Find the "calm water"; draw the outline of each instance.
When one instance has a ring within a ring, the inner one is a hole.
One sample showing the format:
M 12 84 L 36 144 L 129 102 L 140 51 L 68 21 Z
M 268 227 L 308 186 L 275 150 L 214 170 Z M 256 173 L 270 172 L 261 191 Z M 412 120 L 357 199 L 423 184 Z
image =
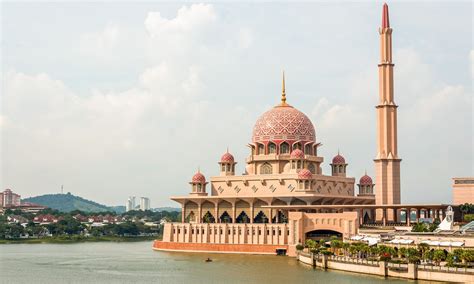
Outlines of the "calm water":
M 151 249 L 152 242 L 139 242 L 135 243 L 89 243 L 67 244 L 18 244 L 0 245 L 0 283 L 163 283 L 295 283 L 406 283 L 406 281 L 353 274 L 342 272 L 317 270 L 299 263 L 294 258 L 277 256 L 238 255 L 220 254 L 180 253 L 156 252 Z M 212 258 L 214 262 L 208 263 L 203 261 L 208 256 Z

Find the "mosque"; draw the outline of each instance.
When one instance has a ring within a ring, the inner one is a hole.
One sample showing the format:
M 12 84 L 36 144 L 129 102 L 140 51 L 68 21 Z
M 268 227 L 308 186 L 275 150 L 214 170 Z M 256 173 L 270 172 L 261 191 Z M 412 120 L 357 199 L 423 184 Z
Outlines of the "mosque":
M 392 59 L 392 29 L 389 23 L 388 5 L 383 6 L 382 23 L 380 29 L 379 97 L 376 108 L 377 122 L 377 146 L 374 162 L 376 171 L 375 182 L 366 174 L 358 179 L 346 175 L 348 161 L 339 153 L 331 159 L 331 174 L 323 173 L 321 166 L 325 159 L 317 154 L 321 144 L 317 138 L 314 125 L 308 117 L 287 101 L 285 86 L 285 78 L 283 73 L 281 100 L 278 104 L 260 116 L 253 127 L 252 140 L 248 145 L 250 154 L 246 160 L 245 174 L 239 175 L 235 173 L 236 161 L 231 153 L 225 152 L 218 163 L 220 175 L 207 178 L 199 171 L 191 178 L 189 195 L 170 197 L 181 205 L 182 219 L 180 223 L 166 223 L 164 227 L 163 240 L 154 242 L 154 249 L 161 250 L 233 252 L 238 253 L 267 253 L 284 252 L 294 256 L 296 244 L 303 243 L 305 239 L 334 234 L 346 238 L 356 235 L 361 224 L 377 225 L 400 224 L 402 211 L 407 217 L 414 209 L 419 219 L 421 212 L 425 216 L 444 217 L 446 205 L 400 205 L 400 159 L 397 149 L 397 107 L 394 95 L 394 65 Z M 410 225 L 410 218 L 404 218 L 405 225 Z

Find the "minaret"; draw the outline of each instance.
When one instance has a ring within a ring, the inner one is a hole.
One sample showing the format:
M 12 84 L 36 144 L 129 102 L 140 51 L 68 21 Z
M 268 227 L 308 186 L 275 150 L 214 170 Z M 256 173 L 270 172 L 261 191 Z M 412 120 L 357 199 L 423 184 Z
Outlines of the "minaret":
M 401 160 L 398 156 L 397 145 L 397 106 L 394 100 L 394 90 L 392 54 L 392 29 L 389 23 L 389 19 L 388 4 L 383 4 L 382 24 L 379 29 L 380 39 L 380 53 L 381 57 L 378 65 L 379 71 L 379 102 L 376 107 L 377 111 L 377 157 L 374 159 L 376 172 L 376 205 L 387 204 L 400 204 L 400 164 Z M 396 211 L 392 210 L 387 210 L 387 219 L 390 221 L 396 221 Z M 377 220 L 382 220 L 382 210 L 377 210 Z

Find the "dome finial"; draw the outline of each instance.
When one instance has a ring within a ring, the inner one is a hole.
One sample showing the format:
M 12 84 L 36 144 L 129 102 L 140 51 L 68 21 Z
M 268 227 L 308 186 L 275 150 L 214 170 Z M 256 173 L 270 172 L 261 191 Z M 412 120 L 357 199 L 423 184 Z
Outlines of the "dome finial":
M 282 106 L 287 105 L 286 100 L 286 96 L 285 79 L 285 73 L 283 69 L 282 80 L 282 87 L 281 104 Z

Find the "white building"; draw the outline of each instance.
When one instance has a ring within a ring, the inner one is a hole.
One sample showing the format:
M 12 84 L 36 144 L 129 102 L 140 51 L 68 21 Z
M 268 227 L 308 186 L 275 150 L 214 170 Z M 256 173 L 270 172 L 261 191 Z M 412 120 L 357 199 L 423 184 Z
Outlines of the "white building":
M 140 209 L 144 211 L 150 209 L 150 199 L 146 197 L 141 197 L 140 200 Z
M 136 204 L 136 197 L 134 196 L 130 196 L 127 201 L 126 206 L 126 210 L 127 212 L 133 210 L 135 210 Z

